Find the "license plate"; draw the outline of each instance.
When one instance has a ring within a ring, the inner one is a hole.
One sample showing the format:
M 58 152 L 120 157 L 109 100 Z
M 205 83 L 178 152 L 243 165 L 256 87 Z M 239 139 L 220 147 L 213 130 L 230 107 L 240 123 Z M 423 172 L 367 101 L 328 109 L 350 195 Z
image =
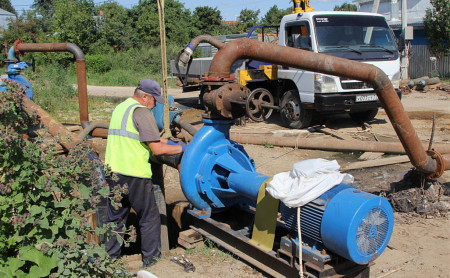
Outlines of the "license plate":
M 355 102 L 365 102 L 374 101 L 378 100 L 378 98 L 376 94 L 373 94 L 369 95 L 360 95 L 356 96 L 356 98 Z

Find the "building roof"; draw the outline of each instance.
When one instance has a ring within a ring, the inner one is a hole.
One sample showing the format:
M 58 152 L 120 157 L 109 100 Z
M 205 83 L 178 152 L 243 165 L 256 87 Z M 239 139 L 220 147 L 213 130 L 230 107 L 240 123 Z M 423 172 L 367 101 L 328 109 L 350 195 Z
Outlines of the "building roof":
M 8 11 L 1 9 L 0 10 L 0 16 L 14 16 L 15 18 L 15 14 L 12 13 Z

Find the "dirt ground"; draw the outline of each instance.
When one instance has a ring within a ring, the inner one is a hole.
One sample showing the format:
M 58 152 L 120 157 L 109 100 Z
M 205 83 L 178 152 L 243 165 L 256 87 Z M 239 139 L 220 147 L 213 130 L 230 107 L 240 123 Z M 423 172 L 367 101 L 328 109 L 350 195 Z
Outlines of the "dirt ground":
M 450 232 L 448 207 L 438 213 L 429 213 L 419 214 L 415 212 L 403 213 L 396 212 L 394 230 L 389 245 L 371 269 L 371 277 L 450 277 Z M 265 277 L 258 270 L 231 255 L 209 246 L 187 251 L 180 248 L 172 249 L 170 253 L 149 270 L 160 277 Z M 413 91 L 403 96 L 402 102 L 420 139 L 427 143 L 430 137 L 433 116 L 435 112 L 435 128 L 434 143 L 450 143 L 450 92 L 438 90 L 431 90 L 426 92 Z M 274 147 L 251 145 L 243 145 L 249 156 L 255 160 L 257 172 L 270 176 L 282 172 L 290 170 L 295 162 L 312 158 L 324 158 L 330 160 L 337 160 L 342 167 L 357 161 L 361 153 L 357 152 L 351 153 L 296 149 L 284 147 Z M 347 116 L 333 116 L 323 120 L 324 126 L 346 136 L 365 141 L 398 141 L 397 137 L 384 111 L 380 111 L 374 120 L 364 127 L 359 126 Z M 395 183 L 401 181 L 406 173 L 411 170 L 412 165 L 408 162 L 386 166 L 353 170 L 347 171 L 355 177 L 355 186 L 369 192 L 388 194 Z M 279 125 L 279 118 L 275 117 L 267 123 L 248 123 L 244 126 L 233 126 L 232 129 L 251 132 L 294 133 L 304 140 L 314 140 L 332 137 L 312 130 L 288 130 Z M 176 103 L 187 109 L 182 117 L 192 123 L 198 123 L 201 119 L 197 103 L 198 92 L 182 93 L 178 90 L 170 90 L 169 94 L 174 96 Z M 167 167 L 164 171 L 167 202 L 171 203 L 185 199 L 180 189 L 177 171 Z M 185 273 L 182 267 L 170 261 L 173 256 L 179 256 L 184 253 L 196 267 L 196 273 Z M 125 258 L 130 271 L 137 271 L 140 266 L 139 254 Z M 446 171 L 438 181 L 444 188 L 450 188 L 450 171 Z M 96 95 L 94 87 L 87 90 L 90 95 Z

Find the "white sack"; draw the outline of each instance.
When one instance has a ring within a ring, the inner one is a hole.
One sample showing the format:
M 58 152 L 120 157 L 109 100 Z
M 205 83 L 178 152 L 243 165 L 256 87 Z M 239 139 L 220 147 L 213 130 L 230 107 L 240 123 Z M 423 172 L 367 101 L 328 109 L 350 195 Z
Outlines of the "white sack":
M 343 174 L 338 171 L 340 167 L 336 160 L 330 161 L 318 158 L 320 159 L 311 159 L 298 162 L 295 163 L 292 170 L 288 172 L 283 172 L 275 175 L 270 183 L 266 187 L 267 192 L 273 197 L 282 201 L 287 207 L 297 207 L 302 206 L 318 197 L 336 185 L 342 183 L 351 184 L 354 180 L 353 176 L 349 174 Z

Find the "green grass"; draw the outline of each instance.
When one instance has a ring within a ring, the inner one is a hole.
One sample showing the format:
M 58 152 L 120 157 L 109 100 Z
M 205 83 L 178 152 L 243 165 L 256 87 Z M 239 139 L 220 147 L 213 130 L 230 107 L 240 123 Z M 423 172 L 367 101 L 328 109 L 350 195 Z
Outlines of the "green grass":
M 24 75 L 29 79 L 32 84 L 34 91 L 33 101 L 57 120 L 66 123 L 79 123 L 79 103 L 77 91 L 73 87 L 67 74 L 67 70 L 59 66 L 53 65 L 49 65 L 45 67 L 39 67 L 36 72 L 28 71 L 24 71 Z M 109 121 L 114 107 L 124 99 L 122 98 L 117 98 L 100 96 L 102 97 L 88 97 L 88 108 L 90 121 Z
M 145 78 L 153 79 L 162 84 L 162 77 L 161 54 L 159 46 L 154 48 L 132 49 L 125 52 L 109 53 L 90 55 L 85 55 L 86 64 L 87 81 L 89 85 L 112 86 L 136 86 L 139 80 Z M 168 62 L 176 57 L 177 53 L 183 47 L 175 46 L 167 46 L 167 58 Z M 76 84 L 76 68 L 75 64 L 71 64 L 69 68 L 69 81 Z M 176 83 L 174 78 L 168 78 L 168 86 L 174 88 Z M 170 77 L 170 69 L 168 69 L 168 77 Z
M 207 238 L 204 241 L 204 246 L 191 249 L 187 249 L 184 254 L 188 256 L 193 255 L 199 255 L 208 256 L 212 261 L 217 262 L 223 262 L 227 260 L 232 258 L 233 256 L 231 253 L 220 250 L 214 242 Z
M 88 85 L 103 86 L 137 86 L 139 80 L 146 78 L 156 80 L 162 87 L 162 74 L 147 73 L 144 71 L 140 72 L 130 69 L 126 69 L 114 68 L 109 71 L 104 73 L 92 72 L 87 69 L 87 81 Z M 77 77 L 76 72 L 70 72 L 68 80 L 71 84 L 77 84 Z M 169 75 L 168 76 L 168 88 L 176 88 L 176 80 Z
M 125 99 L 121 98 L 118 98 L 99 96 L 101 97 L 88 97 L 88 104 L 89 118 L 91 122 L 109 122 L 111 117 L 112 112 L 117 105 Z M 80 122 L 79 114 L 78 97 L 73 97 L 73 98 L 65 100 L 66 105 L 64 108 L 55 110 L 50 113 L 55 119 L 61 122 L 66 123 L 71 123 L 76 124 Z

